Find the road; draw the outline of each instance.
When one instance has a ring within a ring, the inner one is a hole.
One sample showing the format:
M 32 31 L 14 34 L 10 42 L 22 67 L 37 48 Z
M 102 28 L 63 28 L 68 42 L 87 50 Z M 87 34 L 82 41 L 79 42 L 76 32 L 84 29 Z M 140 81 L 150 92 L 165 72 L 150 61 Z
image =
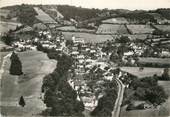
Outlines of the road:
M 112 112 L 112 117 L 119 117 L 120 113 L 120 110 L 123 99 L 123 95 L 124 93 L 125 87 L 121 81 L 117 78 L 115 79 L 118 85 L 118 94 L 115 104 L 114 108 Z

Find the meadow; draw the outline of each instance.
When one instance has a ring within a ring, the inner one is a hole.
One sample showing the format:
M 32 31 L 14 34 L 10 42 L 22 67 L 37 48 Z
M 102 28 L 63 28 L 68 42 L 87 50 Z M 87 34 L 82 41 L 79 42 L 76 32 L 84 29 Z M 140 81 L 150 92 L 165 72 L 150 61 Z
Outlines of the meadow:
M 127 72 L 136 76 L 139 78 L 149 77 L 155 75 L 153 74 L 157 74 L 159 76 L 163 73 L 163 69 L 165 68 L 158 68 L 144 67 L 144 69 L 142 70 L 139 69 L 139 67 L 121 67 L 120 69 L 123 71 Z
M 170 25 L 154 25 L 157 29 L 163 31 L 170 32 Z
M 79 37 L 84 38 L 85 43 L 98 43 L 103 42 L 108 40 L 112 40 L 113 38 L 113 41 L 116 37 L 116 35 L 100 35 L 89 33 L 74 32 L 62 32 L 66 40 L 70 40 L 74 34 L 75 37 Z
M 101 22 L 103 23 L 116 24 L 127 24 L 129 22 L 125 19 L 127 18 L 119 17 L 117 18 L 112 18 L 104 20 Z
M 13 22 L 8 22 L 0 21 L 0 34 L 6 33 L 10 30 L 15 30 L 17 26 L 21 26 L 22 24 L 21 23 Z
M 50 73 L 55 69 L 56 65 L 56 61 L 52 60 L 49 60 L 46 54 L 41 52 L 33 51 L 28 51 L 26 52 L 18 53 L 18 55 L 21 61 L 22 61 L 23 71 L 24 74 L 20 76 L 14 76 L 9 74 L 9 70 L 10 62 L 9 57 L 6 64 L 5 65 L 5 71 L 2 76 L 1 91 L 2 95 L 1 96 L 1 101 L 0 105 L 1 111 L 2 114 L 8 116 L 31 116 L 32 114 L 36 114 L 40 112 L 45 109 L 45 106 L 40 98 L 41 92 L 42 81 L 44 76 Z M 21 95 L 23 95 L 25 99 L 26 103 L 26 107 L 22 108 L 18 105 L 18 100 Z
M 35 17 L 44 23 L 58 23 L 53 19 L 46 13 L 41 9 L 38 7 L 34 7 L 35 12 L 36 11 L 38 15 Z
M 155 30 L 149 25 L 137 25 L 139 24 L 135 25 L 137 24 L 133 25 L 135 24 L 129 24 L 131 25 L 127 25 L 127 27 L 132 34 L 153 34 L 151 33 Z

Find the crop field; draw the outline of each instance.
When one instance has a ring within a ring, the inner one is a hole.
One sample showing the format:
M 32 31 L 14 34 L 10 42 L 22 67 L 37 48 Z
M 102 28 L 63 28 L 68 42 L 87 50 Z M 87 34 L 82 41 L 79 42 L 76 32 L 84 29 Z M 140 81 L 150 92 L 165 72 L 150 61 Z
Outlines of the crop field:
M 125 19 L 127 18 L 120 17 L 118 18 L 114 18 L 103 20 L 102 23 L 116 24 L 127 24 L 129 22 Z
M 101 24 L 98 28 L 97 32 L 95 33 L 100 34 L 129 34 L 128 31 L 124 25 L 112 24 Z
M 35 17 L 44 23 L 58 23 L 53 19 L 41 9 L 38 7 L 34 7 L 35 12 L 36 11 L 38 15 Z
M 170 25 L 154 25 L 157 29 L 163 31 L 170 32 Z
M 70 40 L 74 34 L 75 37 L 79 37 L 84 38 L 85 43 L 90 43 L 90 42 L 94 43 L 98 43 L 103 42 L 109 40 L 115 39 L 116 37 L 116 35 L 110 36 L 112 35 L 98 35 L 90 33 L 86 33 L 74 32 L 63 32 L 63 34 L 66 40 Z
M 138 78 L 149 77 L 155 75 L 153 74 L 157 74 L 159 76 L 163 73 L 163 69 L 165 68 L 158 68 L 144 67 L 144 69 L 142 70 L 139 69 L 139 67 L 121 67 L 121 70 L 124 71 L 125 71 L 138 77 Z
M 22 24 L 21 23 L 11 22 L 6 22 L 0 21 L 0 34 L 2 34 L 8 32 L 10 30 L 15 30 L 17 26 L 21 26 Z
M 40 98 L 42 81 L 44 76 L 50 73 L 55 69 L 56 65 L 56 61 L 52 60 L 49 60 L 46 54 L 41 52 L 33 51 L 29 51 L 25 52 L 19 53 L 18 54 L 19 57 L 22 62 L 23 70 L 24 75 L 19 76 L 14 76 L 9 74 L 9 70 L 10 62 L 9 57 L 6 64 L 5 65 L 4 72 L 2 76 L 2 81 L 0 89 L 2 94 L 1 95 L 0 106 L 1 112 L 3 115 L 10 116 L 32 116 L 32 114 L 36 114 L 40 112 L 45 109 L 45 106 Z M 21 95 L 23 95 L 25 99 L 26 103 L 26 107 L 22 108 L 18 105 L 18 100 Z
M 132 34 L 151 34 L 155 29 L 154 30 L 151 26 L 147 25 L 127 25 L 127 27 Z

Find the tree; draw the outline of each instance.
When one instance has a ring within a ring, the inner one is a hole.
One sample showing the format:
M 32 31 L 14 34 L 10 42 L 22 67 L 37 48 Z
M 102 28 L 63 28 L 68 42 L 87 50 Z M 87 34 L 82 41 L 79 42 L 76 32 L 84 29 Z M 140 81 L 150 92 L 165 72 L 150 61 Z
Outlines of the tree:
M 13 52 L 10 58 L 11 62 L 10 70 L 10 74 L 15 75 L 22 75 L 23 74 L 22 69 L 22 64 L 18 56 L 15 52 Z
M 26 105 L 25 101 L 23 97 L 24 96 L 21 96 L 19 101 L 19 105 L 23 107 Z
M 160 80 L 170 80 L 169 69 L 167 68 L 165 68 L 163 72 L 162 77 L 161 76 Z

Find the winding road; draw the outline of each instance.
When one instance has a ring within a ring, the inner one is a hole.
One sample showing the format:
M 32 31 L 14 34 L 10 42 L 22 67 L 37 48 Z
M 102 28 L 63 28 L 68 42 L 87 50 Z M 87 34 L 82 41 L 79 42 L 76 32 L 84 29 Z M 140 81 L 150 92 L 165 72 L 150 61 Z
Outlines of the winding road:
M 124 93 L 125 87 L 121 81 L 117 78 L 115 79 L 118 85 L 118 93 L 114 108 L 112 112 L 112 117 L 119 117 L 120 113 L 120 110 L 123 99 L 123 95 Z

